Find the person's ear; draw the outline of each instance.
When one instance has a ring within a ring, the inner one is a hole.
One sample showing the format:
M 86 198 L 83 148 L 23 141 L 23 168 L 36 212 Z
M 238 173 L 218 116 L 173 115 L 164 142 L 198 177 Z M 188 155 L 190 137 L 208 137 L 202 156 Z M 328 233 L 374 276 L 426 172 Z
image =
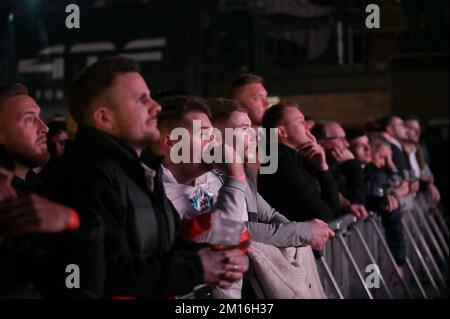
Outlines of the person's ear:
M 278 131 L 278 136 L 283 138 L 287 138 L 288 136 L 288 134 L 286 128 L 282 125 L 278 126 L 277 125 Z
M 105 130 L 110 131 L 114 130 L 116 123 L 114 113 L 110 108 L 104 106 L 100 106 L 93 112 L 93 116 L 94 124 L 95 126 Z

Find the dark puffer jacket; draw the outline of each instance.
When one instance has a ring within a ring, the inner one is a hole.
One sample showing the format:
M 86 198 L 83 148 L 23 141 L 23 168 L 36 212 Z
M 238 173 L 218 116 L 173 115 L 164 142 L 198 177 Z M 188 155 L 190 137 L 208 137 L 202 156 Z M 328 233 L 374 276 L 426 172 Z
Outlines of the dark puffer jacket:
M 101 245 L 93 243 L 99 247 L 97 254 L 91 252 L 91 256 L 84 256 L 81 251 L 68 252 L 64 258 L 59 255 L 60 260 L 72 260 L 80 266 L 81 285 L 78 296 L 83 297 L 101 297 L 128 296 L 140 298 L 159 298 L 188 292 L 203 280 L 202 263 L 196 251 L 202 246 L 178 237 L 180 222 L 178 215 L 166 197 L 161 178 L 160 160 L 147 153 L 142 156 L 142 161 L 133 150 L 119 140 L 92 128 L 80 126 L 76 140 L 70 151 L 64 155 L 51 183 L 50 197 L 74 208 L 80 213 L 81 225 L 89 225 L 99 217 L 103 222 Z M 156 171 L 153 191 L 148 188 L 142 163 Z M 76 238 L 65 238 L 60 247 L 76 247 Z

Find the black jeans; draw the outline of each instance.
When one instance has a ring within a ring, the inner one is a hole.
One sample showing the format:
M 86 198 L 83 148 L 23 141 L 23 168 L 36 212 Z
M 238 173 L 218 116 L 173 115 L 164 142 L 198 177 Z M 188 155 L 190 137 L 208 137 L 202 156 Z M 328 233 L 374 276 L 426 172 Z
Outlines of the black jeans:
M 405 263 L 405 241 L 404 236 L 401 219 L 402 215 L 400 211 L 394 211 L 392 212 L 384 212 L 381 214 L 383 227 L 385 228 L 385 234 L 387 243 L 392 253 L 395 260 L 399 266 L 403 266 Z

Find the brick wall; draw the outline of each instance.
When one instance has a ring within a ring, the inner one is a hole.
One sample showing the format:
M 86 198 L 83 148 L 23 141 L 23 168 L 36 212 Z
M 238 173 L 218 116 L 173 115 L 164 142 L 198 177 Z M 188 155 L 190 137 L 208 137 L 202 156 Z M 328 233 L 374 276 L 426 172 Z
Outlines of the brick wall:
M 357 125 L 361 125 L 369 121 L 390 113 L 391 97 L 386 91 L 368 91 L 366 92 L 325 93 L 317 94 L 308 94 L 282 97 L 282 100 L 296 101 L 299 103 L 304 114 L 318 120 L 335 120 L 345 125 L 353 126 Z

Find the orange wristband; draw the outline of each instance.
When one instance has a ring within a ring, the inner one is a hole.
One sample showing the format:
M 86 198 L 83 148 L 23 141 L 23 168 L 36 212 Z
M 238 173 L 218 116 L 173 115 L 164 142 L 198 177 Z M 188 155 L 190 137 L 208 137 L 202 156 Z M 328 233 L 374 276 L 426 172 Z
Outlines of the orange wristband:
M 230 175 L 230 174 L 226 176 L 230 177 L 244 182 L 246 181 L 246 177 L 245 174 L 237 176 L 238 175 Z
M 78 213 L 73 209 L 70 209 L 70 217 L 66 225 L 66 230 L 71 231 L 73 231 L 79 229 L 80 225 L 80 221 Z

